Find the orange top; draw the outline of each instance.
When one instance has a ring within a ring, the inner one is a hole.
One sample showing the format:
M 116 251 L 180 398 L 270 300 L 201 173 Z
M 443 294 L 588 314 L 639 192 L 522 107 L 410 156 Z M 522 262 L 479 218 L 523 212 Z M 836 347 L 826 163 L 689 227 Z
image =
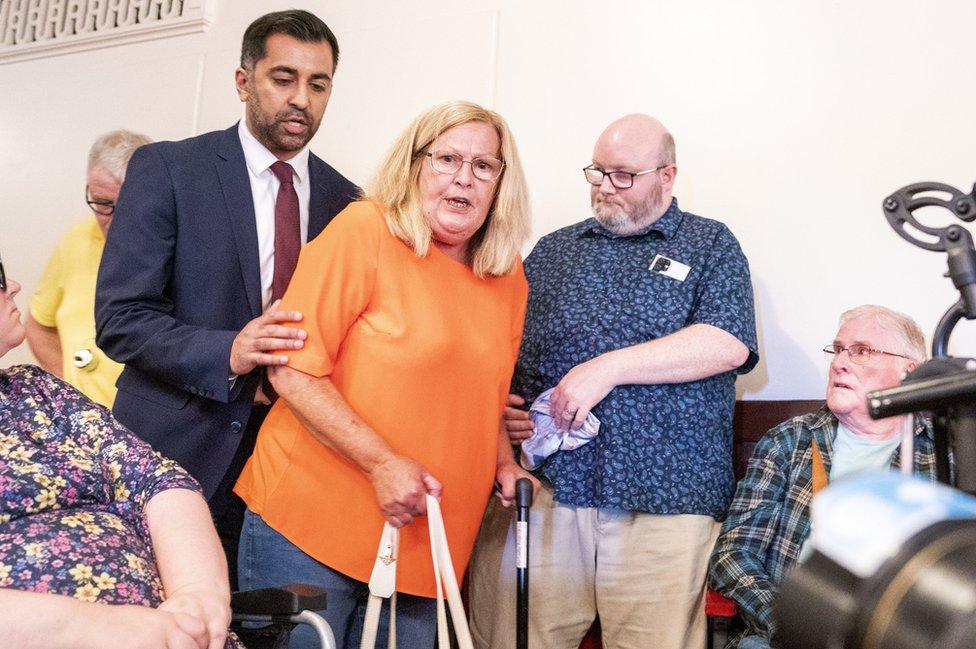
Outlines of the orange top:
M 376 204 L 357 201 L 340 213 L 323 233 L 303 248 L 281 308 L 301 311 L 308 336 L 304 349 L 290 353 L 290 367 L 316 377 L 329 376 L 344 400 L 399 454 L 417 460 L 443 484 L 441 503 L 456 574 L 464 572 L 493 482 L 500 421 L 520 341 L 528 289 L 522 266 L 506 277 L 482 279 L 432 245 L 428 256 L 420 257 L 389 231 Z M 235 488 L 251 510 L 307 554 L 347 576 L 367 583 L 372 570 L 384 522 L 371 483 L 354 464 L 314 439 L 294 415 L 283 398 L 278 400 L 262 425 L 254 451 Z M 426 520 L 423 516 L 401 530 L 397 591 L 428 597 L 436 597 Z

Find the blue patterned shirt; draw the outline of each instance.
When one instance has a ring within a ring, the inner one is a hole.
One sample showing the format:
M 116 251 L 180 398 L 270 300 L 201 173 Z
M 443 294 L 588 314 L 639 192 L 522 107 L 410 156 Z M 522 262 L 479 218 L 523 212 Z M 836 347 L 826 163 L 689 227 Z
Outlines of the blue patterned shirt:
M 530 401 L 555 384 L 574 366 L 607 352 L 662 337 L 693 324 L 709 324 L 731 333 L 749 349 L 751 355 L 738 372 L 748 372 L 758 360 L 752 289 L 747 261 L 734 237 L 724 224 L 681 211 L 674 200 L 664 216 L 635 235 L 615 236 L 591 218 L 543 237 L 524 263 L 530 289 L 524 335 L 512 390 Z M 731 429 L 736 371 L 682 384 L 618 385 L 592 410 L 602 423 L 597 439 L 579 449 L 555 453 L 538 472 L 552 483 L 556 501 L 576 506 L 613 508 L 659 514 L 701 514 L 723 519 L 734 489 Z M 658 254 L 691 267 L 683 281 L 649 269 Z

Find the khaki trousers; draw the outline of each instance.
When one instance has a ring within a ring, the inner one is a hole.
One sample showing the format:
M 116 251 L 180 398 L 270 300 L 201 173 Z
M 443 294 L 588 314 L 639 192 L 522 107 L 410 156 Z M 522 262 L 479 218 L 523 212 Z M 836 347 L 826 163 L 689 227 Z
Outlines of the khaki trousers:
M 576 649 L 595 618 L 600 617 L 604 649 L 700 649 L 705 646 L 704 589 L 708 560 L 720 527 L 711 517 L 692 515 L 656 515 L 607 509 L 573 507 L 553 502 L 551 489 L 542 488 L 530 512 L 529 599 L 529 642 L 531 649 Z M 510 649 L 515 646 L 516 611 L 514 514 L 493 498 L 482 524 L 470 566 L 469 597 L 471 628 L 477 649 Z

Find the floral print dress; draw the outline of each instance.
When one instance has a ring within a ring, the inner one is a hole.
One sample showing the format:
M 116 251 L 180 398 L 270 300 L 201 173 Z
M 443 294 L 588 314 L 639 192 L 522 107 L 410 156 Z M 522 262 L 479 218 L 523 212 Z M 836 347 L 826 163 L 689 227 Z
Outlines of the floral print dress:
M 160 491 L 177 488 L 201 492 L 197 482 L 173 461 L 163 458 L 112 418 L 111 413 L 56 377 L 34 366 L 16 366 L 0 373 L 0 587 L 71 596 L 89 602 L 158 606 L 164 598 L 143 507 Z

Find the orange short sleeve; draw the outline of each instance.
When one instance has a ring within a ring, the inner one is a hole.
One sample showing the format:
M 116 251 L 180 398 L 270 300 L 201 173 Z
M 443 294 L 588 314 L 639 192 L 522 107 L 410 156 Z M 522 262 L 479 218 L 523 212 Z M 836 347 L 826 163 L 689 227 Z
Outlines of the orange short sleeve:
M 288 353 L 290 367 L 316 377 L 326 376 L 332 373 L 340 346 L 349 328 L 368 305 L 375 284 L 382 220 L 376 218 L 377 210 L 371 203 L 352 203 L 327 226 L 328 236 L 320 235 L 302 248 L 297 267 L 282 301 L 281 309 L 301 311 L 304 320 L 293 325 L 305 329 L 308 334 L 303 349 Z

